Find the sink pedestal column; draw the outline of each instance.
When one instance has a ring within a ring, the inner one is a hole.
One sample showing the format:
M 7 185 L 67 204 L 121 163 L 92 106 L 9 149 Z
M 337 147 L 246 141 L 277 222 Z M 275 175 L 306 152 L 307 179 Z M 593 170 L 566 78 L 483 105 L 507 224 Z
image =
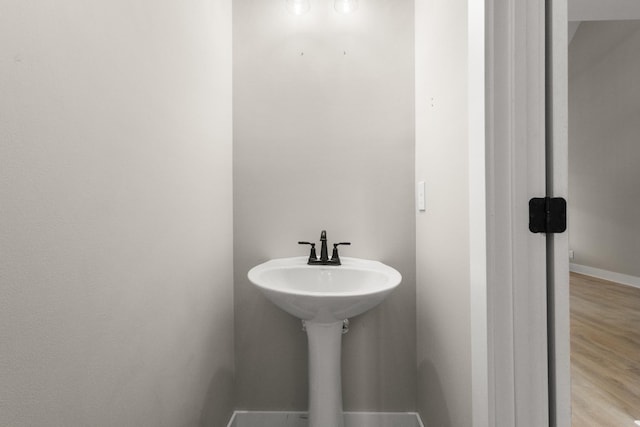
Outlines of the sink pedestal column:
M 341 346 L 343 321 L 328 324 L 305 321 L 308 339 L 309 359 L 309 427 L 344 427 L 342 404 L 341 371 Z

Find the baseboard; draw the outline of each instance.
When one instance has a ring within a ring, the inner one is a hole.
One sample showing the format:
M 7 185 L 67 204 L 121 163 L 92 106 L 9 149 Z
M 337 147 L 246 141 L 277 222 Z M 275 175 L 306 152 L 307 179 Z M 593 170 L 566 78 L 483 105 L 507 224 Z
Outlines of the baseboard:
M 237 411 L 234 411 L 226 427 L 233 427 L 235 426 L 235 422 Z
M 640 288 L 640 277 L 633 276 L 587 266 L 571 263 L 570 266 L 570 271 L 614 282 L 637 288 Z
M 308 427 L 308 416 L 306 412 L 237 411 L 236 411 L 235 411 L 226 427 Z M 374 412 L 344 412 L 345 427 L 424 427 L 418 413 Z

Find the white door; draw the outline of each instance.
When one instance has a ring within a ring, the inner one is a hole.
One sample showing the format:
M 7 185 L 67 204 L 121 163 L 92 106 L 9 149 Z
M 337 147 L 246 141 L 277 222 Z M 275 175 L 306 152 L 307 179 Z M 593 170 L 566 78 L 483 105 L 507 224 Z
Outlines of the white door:
M 550 425 L 568 427 L 570 420 L 567 398 L 568 388 L 568 310 L 556 312 L 555 305 L 568 297 L 567 234 L 549 235 L 531 233 L 528 228 L 528 202 L 530 198 L 548 195 L 566 197 L 566 94 L 562 93 L 562 85 L 546 87 L 548 70 L 551 83 L 566 76 L 566 52 L 562 63 L 561 51 L 555 48 L 562 41 L 551 38 L 547 57 L 546 30 L 548 17 L 551 31 L 558 32 L 565 28 L 564 45 L 566 50 L 566 0 L 559 1 L 541 0 L 486 0 L 487 29 L 486 33 L 487 109 L 487 236 L 490 424 L 497 427 L 537 427 Z M 547 109 L 547 105 L 558 105 L 556 111 Z

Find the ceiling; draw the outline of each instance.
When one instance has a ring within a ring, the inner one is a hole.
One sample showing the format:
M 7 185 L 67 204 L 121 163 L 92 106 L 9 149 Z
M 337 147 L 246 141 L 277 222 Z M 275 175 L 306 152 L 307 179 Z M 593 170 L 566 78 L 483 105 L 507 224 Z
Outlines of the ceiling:
M 615 20 L 625 20 L 640 19 L 640 0 L 568 0 L 568 17 L 569 21 Z

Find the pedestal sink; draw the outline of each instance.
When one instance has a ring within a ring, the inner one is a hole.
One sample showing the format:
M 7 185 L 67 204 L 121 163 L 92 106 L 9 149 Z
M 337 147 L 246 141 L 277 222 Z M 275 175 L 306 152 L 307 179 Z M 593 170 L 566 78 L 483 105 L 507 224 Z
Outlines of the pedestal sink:
M 341 258 L 342 266 L 307 265 L 307 257 L 294 257 L 270 260 L 251 269 L 248 274 L 249 280 L 261 290 L 268 299 L 285 311 L 303 320 L 307 331 L 309 350 L 309 427 L 343 427 L 340 359 L 342 330 L 344 320 L 361 314 L 382 302 L 401 282 L 401 276 L 398 271 L 380 262 L 346 257 Z

